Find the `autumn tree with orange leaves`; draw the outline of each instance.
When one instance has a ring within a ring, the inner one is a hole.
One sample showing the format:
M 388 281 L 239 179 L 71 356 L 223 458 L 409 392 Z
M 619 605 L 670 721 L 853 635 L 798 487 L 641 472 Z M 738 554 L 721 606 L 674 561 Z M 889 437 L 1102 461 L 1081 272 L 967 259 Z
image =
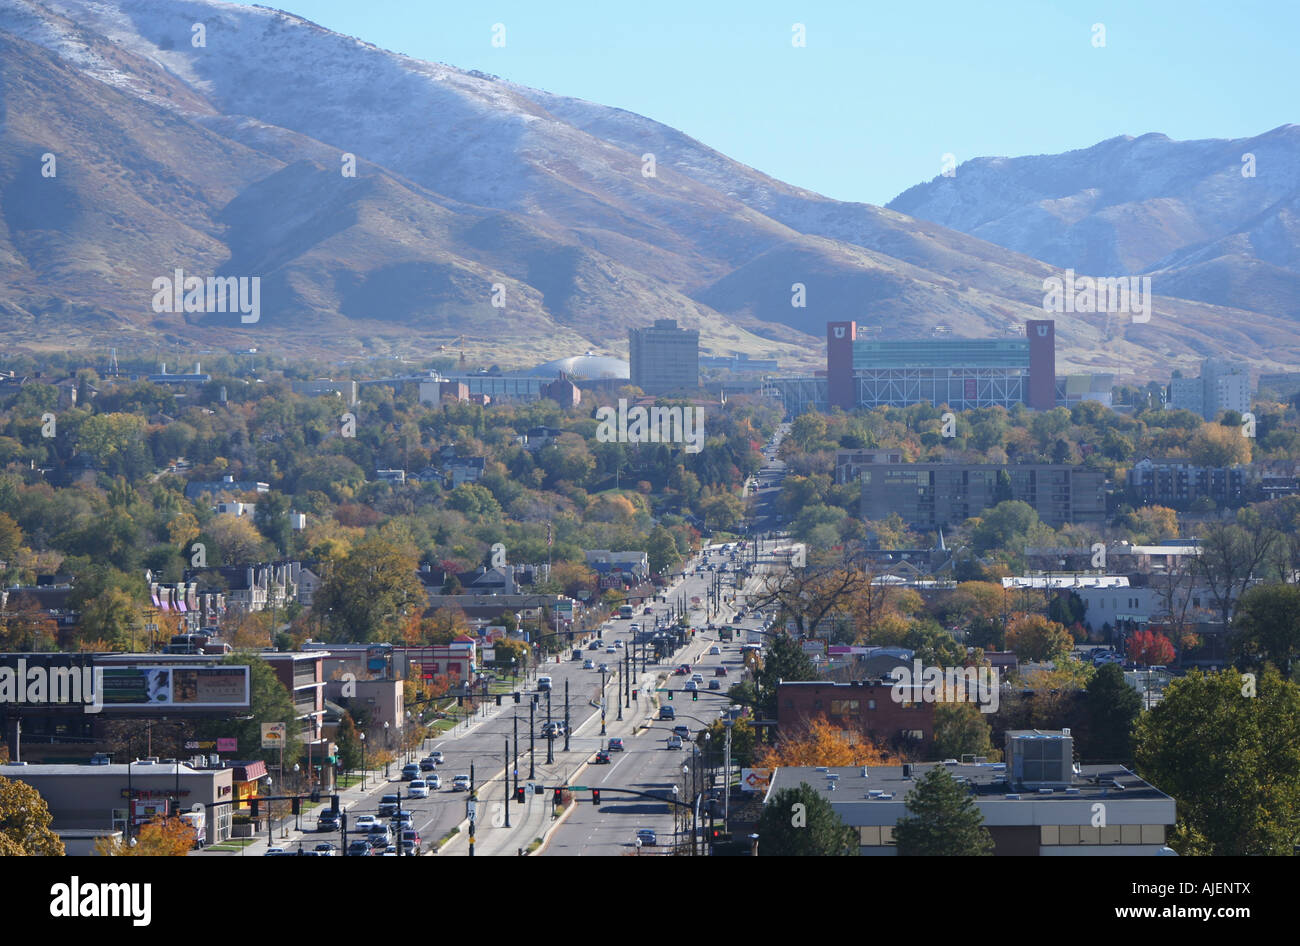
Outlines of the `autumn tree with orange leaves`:
M 101 856 L 185 856 L 193 847 L 196 841 L 196 830 L 188 823 L 178 818 L 152 820 L 139 828 L 134 845 L 127 844 L 124 840 L 107 836 L 95 841 L 95 853 Z
M 823 718 L 815 718 L 802 730 L 782 736 L 774 746 L 761 747 L 756 756 L 756 764 L 761 767 L 794 766 L 819 766 L 840 767 L 897 764 L 900 760 L 894 754 L 882 749 L 863 737 L 861 733 L 853 730 L 840 730 Z

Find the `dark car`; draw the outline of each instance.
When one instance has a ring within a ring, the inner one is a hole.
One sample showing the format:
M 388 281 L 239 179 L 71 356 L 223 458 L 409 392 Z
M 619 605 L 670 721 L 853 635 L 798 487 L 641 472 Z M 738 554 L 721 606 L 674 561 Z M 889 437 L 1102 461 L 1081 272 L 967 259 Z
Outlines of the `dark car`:
M 596 754 L 592 764 L 610 764 L 610 753 L 606 750 L 599 750 Z
M 373 847 L 368 840 L 362 839 L 357 839 L 350 842 L 345 856 L 373 856 Z
M 339 814 L 331 810 L 327 809 L 320 813 L 317 819 L 317 830 L 321 832 L 330 832 L 339 830 L 340 824 Z
M 426 758 L 419 763 L 420 771 L 423 772 L 431 772 L 436 770 L 436 764 L 433 760 Z
M 610 738 L 608 741 L 608 751 L 612 752 L 615 751 L 624 751 L 623 739 L 619 738 Z

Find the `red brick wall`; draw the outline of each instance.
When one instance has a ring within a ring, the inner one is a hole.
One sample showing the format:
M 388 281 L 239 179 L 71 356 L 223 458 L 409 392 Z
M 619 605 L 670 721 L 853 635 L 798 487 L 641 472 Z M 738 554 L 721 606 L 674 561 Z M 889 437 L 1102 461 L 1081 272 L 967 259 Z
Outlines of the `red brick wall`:
M 934 708 L 932 703 L 918 702 L 908 707 L 894 700 L 892 686 L 826 683 L 782 684 L 778 691 L 778 727 L 783 732 L 795 730 L 815 718 L 824 718 L 840 729 L 855 729 L 875 742 L 886 744 L 898 738 L 903 730 L 918 730 L 922 732 L 922 748 L 927 749 L 933 744 Z M 857 701 L 857 711 L 853 711 L 850 701 Z

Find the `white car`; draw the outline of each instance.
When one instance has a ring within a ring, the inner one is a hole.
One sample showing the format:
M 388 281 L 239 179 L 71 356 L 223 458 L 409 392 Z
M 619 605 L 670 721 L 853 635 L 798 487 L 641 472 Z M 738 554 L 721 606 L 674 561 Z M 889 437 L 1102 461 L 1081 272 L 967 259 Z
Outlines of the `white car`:
M 712 645 L 708 651 L 708 655 L 720 655 L 721 653 L 720 647 L 716 645 Z
M 427 798 L 429 794 L 429 789 L 426 780 L 420 779 L 412 781 L 408 787 L 408 797 L 413 798 Z
M 699 688 L 699 684 L 694 680 L 689 680 L 684 686 L 684 691 L 697 691 Z
M 368 831 L 371 826 L 378 823 L 375 815 L 362 815 L 357 818 L 352 827 L 354 831 Z
M 436 774 L 431 774 L 424 779 L 426 785 L 429 790 L 441 790 L 441 783 L 440 776 Z
M 704 679 L 701 673 L 696 672 L 691 675 L 691 680 L 696 683 L 700 684 L 704 683 Z
M 461 774 L 454 777 L 452 787 L 454 791 L 470 791 L 470 777 L 466 774 Z

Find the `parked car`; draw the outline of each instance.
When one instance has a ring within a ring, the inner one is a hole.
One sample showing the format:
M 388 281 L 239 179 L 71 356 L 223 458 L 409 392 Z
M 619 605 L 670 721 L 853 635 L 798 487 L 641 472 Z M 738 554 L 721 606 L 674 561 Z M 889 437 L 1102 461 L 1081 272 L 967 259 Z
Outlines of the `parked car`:
M 422 779 L 412 780 L 409 787 L 408 792 L 410 798 L 427 798 L 429 794 L 429 788 L 426 780 Z
M 461 774 L 454 777 L 452 787 L 453 791 L 470 791 L 470 777 L 466 774 Z

